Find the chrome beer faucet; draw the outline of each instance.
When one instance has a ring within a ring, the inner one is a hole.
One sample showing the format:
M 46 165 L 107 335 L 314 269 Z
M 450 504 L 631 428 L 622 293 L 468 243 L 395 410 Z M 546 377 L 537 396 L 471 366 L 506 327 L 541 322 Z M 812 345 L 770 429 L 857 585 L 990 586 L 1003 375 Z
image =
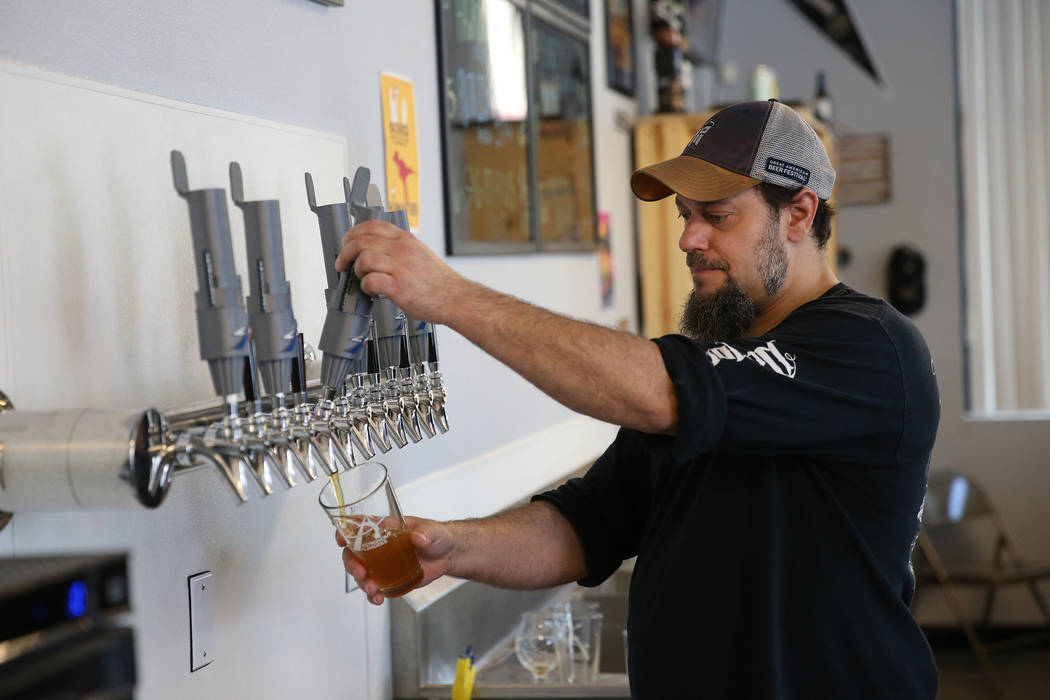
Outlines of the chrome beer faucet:
M 264 494 L 269 493 L 263 479 L 253 468 L 243 442 L 243 427 L 239 412 L 239 392 L 244 376 L 250 338 L 247 314 L 241 289 L 241 281 L 235 270 L 225 193 L 221 188 L 189 190 L 185 159 L 179 151 L 171 151 L 171 162 L 175 189 L 188 203 L 199 288 L 196 294 L 196 304 L 201 358 L 208 362 L 214 388 L 223 401 L 226 409 L 223 420 L 202 432 L 188 432 L 180 438 L 183 455 L 193 450 L 218 467 L 241 502 L 248 500 L 246 484 L 253 480 Z
M 248 360 L 245 364 L 245 373 L 243 383 L 247 415 L 244 421 L 241 443 L 248 459 L 258 477 L 260 485 L 267 496 L 274 491 L 275 475 L 280 475 L 287 488 L 295 485 L 294 474 L 288 475 L 283 471 L 270 437 L 270 425 L 269 416 L 263 412 L 262 401 L 258 391 L 258 371 L 255 357 L 254 340 L 250 340 Z
M 323 353 L 320 384 L 306 381 L 306 347 L 292 311 L 290 286 L 285 273 L 279 206 L 277 200 L 245 200 L 242 170 L 236 161 L 229 165 L 231 196 L 244 217 L 249 295 L 245 301 L 235 267 L 224 188 L 190 190 L 184 155 L 171 151 L 171 168 L 175 189 L 188 205 L 198 288 L 195 295 L 200 357 L 207 362 L 217 398 L 160 412 L 153 407 L 132 415 L 85 409 L 12 413 L 10 402 L 0 392 L 0 506 L 3 511 L 42 510 L 59 503 L 68 507 L 159 506 L 175 475 L 202 469 L 217 469 L 240 502 L 247 501 L 253 487 L 268 496 L 280 481 L 288 487 L 354 466 L 355 461 L 447 431 L 444 383 L 438 371 L 434 325 L 410 318 L 388 298 L 367 296 L 352 270 L 337 274 L 333 265 L 350 224 L 380 218 L 408 230 L 405 211 L 386 212 L 368 170 L 359 167 L 352 182 L 343 177 L 344 201 L 317 207 L 311 174 L 305 174 L 309 202 L 319 221 L 328 287 L 326 293 L 328 309 L 319 345 Z
M 412 406 L 406 406 L 401 390 L 399 374 L 403 357 L 407 362 L 407 353 L 405 349 L 405 315 L 388 297 L 379 295 L 373 298 L 371 340 L 375 350 L 374 357 L 378 362 L 378 369 L 370 374 L 370 411 L 379 420 L 384 436 L 402 448 L 410 442 L 416 443 L 421 440 L 421 434 L 414 420 L 414 396 L 409 402 Z M 357 222 L 369 219 L 393 220 L 392 213 L 384 211 L 378 187 L 372 183 L 367 186 L 363 203 L 360 196 L 360 185 L 356 183 L 358 193 L 350 198 L 352 212 Z
M 342 237 L 350 227 L 350 209 L 347 201 L 321 206 L 317 206 L 312 176 L 306 172 L 305 179 L 309 205 L 318 218 L 328 286 L 326 297 L 328 309 L 319 344 L 323 354 L 321 371 L 322 395 L 314 409 L 313 420 L 328 423 L 340 439 L 332 454 L 347 463 L 346 469 L 353 465 L 355 449 L 368 460 L 375 455 L 367 428 L 354 420 L 347 392 L 347 378 L 358 371 L 363 363 L 371 320 L 372 300 L 360 289 L 360 282 L 350 269 L 339 274 L 333 267 L 341 245 Z M 344 189 L 348 199 L 351 191 L 344 182 Z M 365 170 L 364 177 L 367 183 L 368 174 Z
M 405 407 L 406 413 L 413 415 L 413 423 L 422 434 L 429 438 L 434 436 L 438 431 L 447 432 L 448 427 L 444 412 L 444 390 L 442 385 L 435 394 L 439 400 L 438 404 L 434 403 L 427 375 L 426 364 L 431 355 L 431 349 L 434 345 L 434 328 L 432 324 L 414 319 L 405 315 L 405 341 L 399 374 L 401 386 L 402 403 Z M 408 216 L 406 210 L 396 210 L 391 213 L 392 223 L 407 232 L 409 228 Z M 436 347 L 433 352 L 436 362 Z M 440 375 L 437 378 L 440 383 Z
M 293 445 L 299 458 L 305 465 L 310 479 L 316 479 L 318 475 L 318 467 L 325 475 L 337 472 L 338 468 L 333 466 L 330 457 L 330 448 L 319 441 L 315 441 L 316 435 L 313 424 L 313 410 L 308 398 L 307 386 L 305 342 L 301 333 L 297 335 L 296 348 L 296 357 L 291 377 L 293 395 L 295 399 L 295 405 L 290 415 L 290 429 Z
M 252 336 L 245 385 L 246 399 L 250 390 L 256 396 L 248 417 L 248 429 L 252 437 L 253 463 L 266 484 L 270 481 L 268 468 L 272 465 L 289 488 L 297 483 L 297 470 L 308 479 L 315 478 L 292 438 L 287 397 L 297 353 L 297 323 L 292 310 L 290 285 L 285 277 L 285 262 L 278 200 L 245 201 L 241 169 L 238 163 L 231 162 L 229 168 L 232 200 L 243 213 L 250 292 L 246 299 Z M 263 413 L 261 392 L 257 391 L 259 372 L 271 406 L 271 414 Z

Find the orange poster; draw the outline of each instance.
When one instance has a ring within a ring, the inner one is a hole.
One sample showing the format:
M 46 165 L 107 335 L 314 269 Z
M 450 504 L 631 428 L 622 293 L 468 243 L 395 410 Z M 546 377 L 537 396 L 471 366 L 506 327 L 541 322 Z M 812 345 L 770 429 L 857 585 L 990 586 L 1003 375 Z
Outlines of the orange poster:
M 385 148 L 387 192 L 386 209 L 391 210 L 404 209 L 408 212 L 410 227 L 414 229 L 419 225 L 418 157 L 413 84 L 410 80 L 386 73 L 381 73 L 381 95 Z

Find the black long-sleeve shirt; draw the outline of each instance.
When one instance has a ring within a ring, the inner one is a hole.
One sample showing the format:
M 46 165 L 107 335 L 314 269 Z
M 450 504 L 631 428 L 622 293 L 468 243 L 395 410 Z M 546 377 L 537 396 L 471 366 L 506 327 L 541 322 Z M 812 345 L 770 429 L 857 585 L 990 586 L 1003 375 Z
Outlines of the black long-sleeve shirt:
M 698 343 L 677 335 L 657 340 L 678 397 L 679 419 L 674 438 L 624 430 L 586 475 L 535 498 L 551 501 L 566 515 L 582 540 L 589 573 L 581 585 L 598 585 L 630 557 L 637 555 L 629 598 L 629 655 L 631 687 L 634 698 L 765 698 L 810 700 L 816 698 L 934 698 L 938 684 L 930 648 L 908 609 L 915 588 L 910 563 L 939 415 L 938 393 L 930 353 L 915 326 L 885 303 L 841 285 L 797 309 L 766 335 L 717 343 Z

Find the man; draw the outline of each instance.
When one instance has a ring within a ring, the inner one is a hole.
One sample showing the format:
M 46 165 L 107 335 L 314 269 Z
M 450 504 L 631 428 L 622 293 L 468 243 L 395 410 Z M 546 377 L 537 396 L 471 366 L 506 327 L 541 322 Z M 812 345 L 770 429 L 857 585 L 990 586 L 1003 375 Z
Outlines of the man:
M 408 233 L 375 221 L 356 226 L 346 237 L 337 268 L 352 262 L 366 292 L 387 295 L 413 316 L 450 326 L 571 409 L 623 426 L 615 441 L 585 476 L 535 498 L 530 504 L 481 520 L 444 523 L 415 519 L 410 523 L 425 572 L 423 586 L 445 573 L 506 587 L 531 588 L 571 582 L 597 586 L 627 558 L 637 555 L 628 602 L 631 692 L 638 698 L 933 698 L 937 678 L 930 649 L 908 609 L 915 585 L 909 563 L 940 411 L 929 350 L 913 325 L 885 303 L 839 284 L 823 254 L 832 213 L 826 203 L 835 178 L 826 151 L 810 127 L 791 109 L 773 100 L 736 105 L 718 113 L 698 131 L 679 157 L 636 171 L 630 184 L 645 201 L 674 195 L 685 226 L 679 243 L 695 282 L 683 316 L 683 333 L 652 341 L 561 317 L 474 284 L 455 273 Z M 377 604 L 383 600 L 361 566 L 344 554 L 347 569 Z

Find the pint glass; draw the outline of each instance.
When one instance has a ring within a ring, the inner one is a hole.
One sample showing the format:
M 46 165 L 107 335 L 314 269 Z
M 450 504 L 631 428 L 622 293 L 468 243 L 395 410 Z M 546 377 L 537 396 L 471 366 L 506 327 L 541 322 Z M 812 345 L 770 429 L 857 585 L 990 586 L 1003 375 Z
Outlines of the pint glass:
M 364 566 L 369 577 L 376 582 L 380 593 L 389 598 L 401 596 L 411 590 L 422 580 L 423 572 L 404 520 L 385 466 L 375 462 L 367 462 L 333 476 L 321 491 L 319 498 L 320 504 L 341 535 L 352 557 Z

